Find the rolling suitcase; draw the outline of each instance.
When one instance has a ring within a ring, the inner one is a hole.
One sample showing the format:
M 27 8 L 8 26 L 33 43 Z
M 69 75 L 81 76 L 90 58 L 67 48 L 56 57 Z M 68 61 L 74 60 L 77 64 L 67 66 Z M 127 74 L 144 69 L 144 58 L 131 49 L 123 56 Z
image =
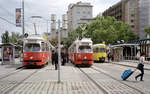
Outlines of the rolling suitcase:
M 124 81 L 125 80 L 130 76 L 132 75 L 134 71 L 133 71 L 130 69 L 126 70 L 125 70 L 121 77 Z

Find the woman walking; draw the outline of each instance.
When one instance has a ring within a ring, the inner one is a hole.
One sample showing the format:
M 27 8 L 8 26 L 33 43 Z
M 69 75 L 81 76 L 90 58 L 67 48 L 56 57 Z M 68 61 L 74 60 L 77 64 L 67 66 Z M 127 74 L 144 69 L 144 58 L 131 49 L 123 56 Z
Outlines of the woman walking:
M 143 53 L 142 52 L 139 60 L 139 63 L 137 67 L 137 69 L 138 69 L 142 72 L 140 74 L 135 77 L 135 80 L 137 80 L 137 78 L 141 76 L 140 81 L 143 81 L 144 69 L 145 58 L 144 55 L 146 54 Z

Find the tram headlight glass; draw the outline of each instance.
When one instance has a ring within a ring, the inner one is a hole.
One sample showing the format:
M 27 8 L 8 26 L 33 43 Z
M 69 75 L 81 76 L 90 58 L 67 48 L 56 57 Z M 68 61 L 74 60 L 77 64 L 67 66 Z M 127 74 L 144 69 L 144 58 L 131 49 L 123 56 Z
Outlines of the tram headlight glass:
M 23 56 L 24 58 L 27 57 L 27 54 L 24 54 Z
M 81 55 L 79 53 L 78 58 L 81 58 Z

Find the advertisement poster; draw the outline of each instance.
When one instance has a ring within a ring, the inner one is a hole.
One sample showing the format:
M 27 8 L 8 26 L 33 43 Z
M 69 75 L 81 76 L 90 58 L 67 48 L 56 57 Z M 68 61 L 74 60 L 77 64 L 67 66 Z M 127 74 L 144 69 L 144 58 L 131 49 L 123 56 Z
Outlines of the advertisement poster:
M 17 8 L 16 11 L 16 25 L 17 27 L 21 27 L 21 8 Z
M 10 47 L 4 46 L 3 51 L 3 61 L 7 61 L 12 62 L 13 60 L 13 47 Z

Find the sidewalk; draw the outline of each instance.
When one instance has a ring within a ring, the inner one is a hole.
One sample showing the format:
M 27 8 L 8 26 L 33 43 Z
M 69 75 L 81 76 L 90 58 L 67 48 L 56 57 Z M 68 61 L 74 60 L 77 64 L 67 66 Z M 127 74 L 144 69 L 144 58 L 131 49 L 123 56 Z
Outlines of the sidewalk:
M 2 64 L 2 61 L 0 61 L 0 76 L 4 74 L 6 74 L 12 72 L 21 67 L 22 67 L 22 61 L 21 63 L 19 58 L 17 58 L 16 57 L 15 62 L 12 63 L 14 64 Z
M 136 68 L 139 61 L 137 60 L 123 60 L 125 61 L 115 62 L 117 61 L 113 62 L 115 64 L 122 65 L 130 67 L 132 67 Z M 147 63 L 144 64 L 144 69 L 146 70 L 150 70 L 150 62 L 146 61 Z
M 97 86 L 90 81 L 89 80 L 85 75 L 80 72 L 78 68 L 74 67 L 73 66 L 71 63 L 67 63 L 65 66 L 61 66 L 61 76 L 60 74 L 61 81 L 62 82 L 58 83 L 58 70 L 55 70 L 55 69 L 54 65 L 48 65 L 47 67 L 43 68 L 37 73 L 30 77 L 26 80 L 22 82 L 14 89 L 8 94 L 104 94 Z

